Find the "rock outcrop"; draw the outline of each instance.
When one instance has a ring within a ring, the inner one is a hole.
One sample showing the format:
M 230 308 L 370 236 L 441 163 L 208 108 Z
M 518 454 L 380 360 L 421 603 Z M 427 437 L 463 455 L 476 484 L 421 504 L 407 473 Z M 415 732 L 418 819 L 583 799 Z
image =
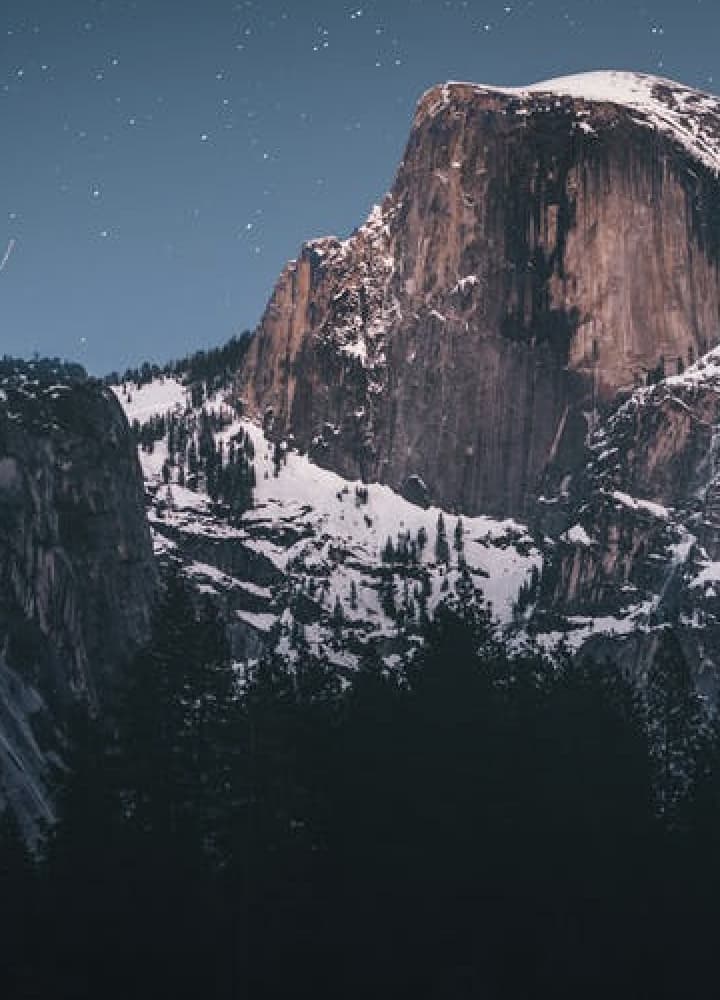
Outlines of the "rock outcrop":
M 97 708 L 111 675 L 147 634 L 157 575 L 144 510 L 143 482 L 133 439 L 121 408 L 112 393 L 89 381 L 34 379 L 25 374 L 4 379 L 0 393 L 0 801 L 9 799 L 29 833 L 38 817 L 47 817 L 50 808 L 46 793 L 47 770 L 58 748 L 56 726 L 70 704 L 79 700 Z
M 652 655 L 657 629 L 671 624 L 679 634 L 703 687 L 717 694 L 720 663 L 720 349 L 715 349 L 682 374 L 665 379 L 657 386 L 638 389 L 590 437 L 587 465 L 568 482 L 565 493 L 544 499 L 545 527 L 559 539 L 544 568 L 534 625 L 541 630 L 568 629 L 570 645 L 610 655 L 641 674 Z
M 592 74 L 515 91 L 452 83 L 431 89 L 420 101 L 404 158 L 390 193 L 364 226 L 345 241 L 326 239 L 309 242 L 283 272 L 253 342 L 237 388 L 252 414 L 263 418 L 275 437 L 290 437 L 315 460 L 350 478 L 358 476 L 403 490 L 408 482 L 424 484 L 429 501 L 471 514 L 528 515 L 549 469 L 557 482 L 576 464 L 598 413 L 622 391 L 644 382 L 648 371 L 692 361 L 716 342 L 720 326 L 720 101 L 667 81 L 624 74 Z

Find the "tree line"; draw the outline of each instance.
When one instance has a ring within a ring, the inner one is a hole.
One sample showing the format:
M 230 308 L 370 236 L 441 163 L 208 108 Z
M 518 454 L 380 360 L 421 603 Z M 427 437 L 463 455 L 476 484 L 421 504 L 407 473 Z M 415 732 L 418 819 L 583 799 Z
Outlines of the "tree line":
M 291 656 L 270 655 L 243 667 L 231 661 L 223 627 L 211 604 L 201 604 L 178 571 L 170 573 L 155 615 L 152 638 L 123 675 L 101 721 L 80 713 L 68 725 L 66 762 L 58 774 L 58 816 L 37 857 L 28 852 L 9 813 L 0 832 L 0 900 L 8 924 L 0 948 L 3 997 L 518 997 L 704 997 L 717 976 L 714 947 L 720 907 L 720 733 L 715 715 L 697 694 L 677 636 L 663 630 L 649 673 L 639 686 L 612 664 L 548 659 L 535 650 L 512 655 L 496 637 L 480 602 L 449 600 L 426 625 L 423 645 L 390 670 L 377 650 L 368 649 L 357 671 L 344 677 L 312 649 L 299 625 Z
M 250 345 L 252 335 L 248 330 L 241 333 L 233 336 L 223 345 L 205 350 L 199 350 L 181 359 L 170 361 L 162 365 L 147 361 L 137 366 L 128 368 L 121 374 L 114 370 L 103 379 L 106 385 L 118 385 L 133 382 L 138 388 L 164 376 L 181 378 L 186 384 L 200 387 L 206 395 L 231 385 L 235 375 L 241 368 Z

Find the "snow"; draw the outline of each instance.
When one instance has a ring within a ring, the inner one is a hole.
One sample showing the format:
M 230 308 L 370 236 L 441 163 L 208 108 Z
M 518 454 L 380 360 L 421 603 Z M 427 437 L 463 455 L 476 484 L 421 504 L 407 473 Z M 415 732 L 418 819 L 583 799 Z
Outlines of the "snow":
M 367 345 L 364 339 L 359 339 L 355 344 L 346 344 L 341 348 L 341 352 L 360 361 L 361 364 L 365 364 L 367 360 Z
M 262 632 L 270 632 L 278 623 L 278 617 L 273 614 L 252 612 L 241 610 L 235 612 L 235 617 L 243 621 L 255 629 Z
M 720 347 L 716 347 L 703 356 L 694 364 L 686 369 L 684 374 L 666 377 L 660 385 L 675 388 L 710 388 L 720 391 Z
M 593 541 L 584 528 L 579 523 L 570 528 L 564 535 L 564 539 L 570 543 L 587 547 L 592 545 Z
M 129 421 L 138 420 L 141 424 L 155 417 L 177 409 L 185 410 L 188 398 L 188 390 L 175 378 L 165 378 L 150 382 L 138 389 L 134 384 L 128 383 L 125 388 L 121 386 L 111 387 L 124 409 Z
M 588 102 L 620 105 L 637 113 L 636 121 L 642 126 L 656 129 L 678 142 L 695 158 L 715 172 L 720 174 L 720 99 L 665 78 L 633 72 L 608 70 L 584 73 L 546 80 L 524 87 L 500 87 L 489 85 L 450 82 L 442 86 L 440 108 L 449 103 L 452 86 L 470 87 L 479 92 L 504 94 L 520 98 L 529 98 L 544 95 L 574 98 Z M 591 126 L 581 120 L 580 127 L 587 131 Z
M 460 576 L 454 549 L 450 568 L 436 563 L 434 551 L 439 508 L 416 507 L 384 485 L 349 481 L 312 463 L 306 456 L 288 450 L 275 476 L 274 448 L 256 423 L 236 418 L 215 437 L 225 442 L 240 430 L 248 434 L 255 448 L 256 483 L 254 508 L 246 513 L 240 526 L 234 527 L 219 517 L 206 495 L 170 482 L 169 491 L 162 481 L 162 467 L 168 452 L 165 439 L 155 443 L 152 453 L 139 452 L 148 491 L 168 504 L 162 513 L 150 506 L 149 518 L 159 552 L 172 548 L 177 535 L 231 540 L 266 559 L 287 578 L 316 588 L 314 599 L 329 617 L 338 597 L 347 623 L 368 637 L 395 637 L 398 625 L 382 611 L 377 573 L 388 536 L 396 544 L 400 532 L 416 539 L 422 527 L 428 539 L 420 560 L 430 577 L 429 611 L 453 592 Z M 495 618 L 504 625 L 511 622 L 519 590 L 542 565 L 542 557 L 524 526 L 514 521 L 479 517 L 463 519 L 464 558 L 473 582 L 491 604 Z M 260 633 L 268 634 L 278 622 L 282 606 L 273 614 L 273 591 L 239 575 L 232 576 L 204 562 L 192 561 L 188 569 L 203 589 L 238 592 L 238 587 L 269 602 L 268 612 L 238 611 L 238 618 Z M 131 391 L 129 401 L 120 389 L 116 392 L 130 418 L 146 419 L 175 407 L 186 407 L 186 390 L 175 380 L 167 379 Z M 312 646 L 328 641 L 328 625 L 304 630 Z M 403 601 L 406 573 L 398 566 L 394 573 L 398 604 Z M 452 548 L 457 517 L 442 511 L 449 543 Z M 220 393 L 205 403 L 208 410 L 229 412 Z M 408 578 L 408 593 L 411 598 L 418 580 Z M 171 543 L 163 537 L 170 532 Z
M 720 562 L 708 562 L 697 576 L 690 584 L 690 589 L 699 589 L 718 584 L 720 584 Z
M 685 565 L 697 542 L 697 538 L 685 529 L 681 529 L 681 539 L 670 546 L 670 554 L 673 565 Z
M 625 506 L 634 510 L 646 512 L 657 518 L 664 520 L 669 520 L 670 514 L 668 508 L 656 503 L 649 501 L 632 497 L 620 491 L 616 490 L 611 493 L 613 499 Z
M 248 581 L 238 580 L 214 566 L 206 563 L 196 561 L 189 565 L 188 573 L 198 579 L 203 580 L 209 580 L 226 588 L 239 589 L 254 596 L 268 600 L 272 600 L 272 591 L 268 588 L 259 586 Z
M 573 616 L 566 619 L 570 628 L 565 632 L 554 631 L 537 635 L 538 646 L 546 652 L 553 652 L 563 645 L 571 652 L 578 652 L 588 640 L 596 636 L 604 636 L 621 638 L 638 631 L 645 631 L 649 628 L 648 619 L 656 609 L 657 599 L 651 599 L 631 607 L 621 616 L 599 616 L 587 617 Z
M 349 481 L 314 464 L 306 457 L 290 451 L 276 479 L 273 473 L 272 449 L 258 426 L 244 420 L 243 426 L 255 444 L 257 486 L 255 492 L 255 509 L 248 517 L 249 522 L 286 520 L 291 517 L 295 526 L 305 525 L 311 528 L 314 540 L 325 539 L 325 546 L 341 543 L 358 563 L 377 565 L 388 536 L 395 542 L 399 532 L 409 532 L 414 539 L 422 526 L 429 538 L 422 560 L 427 566 L 434 565 L 434 542 L 440 508 L 423 509 L 410 503 L 386 486 Z M 463 519 L 465 559 L 500 620 L 509 621 L 519 589 L 529 576 L 534 564 L 540 569 L 541 557 L 530 541 L 525 528 L 512 520 L 499 521 L 483 516 Z M 297 554 L 297 546 L 279 552 L 268 542 L 261 540 L 253 543 L 260 546 L 265 554 L 280 560 L 285 564 Z M 337 591 L 344 602 L 349 591 L 351 574 L 346 567 L 337 566 L 338 588 L 332 587 L 332 601 Z M 443 511 L 448 538 L 452 544 L 456 518 Z M 355 496 L 356 487 L 367 490 L 368 503 L 357 506 Z M 529 556 L 521 555 L 512 543 L 522 539 L 530 551 Z M 326 552 L 316 550 L 314 556 L 326 562 Z M 307 551 L 308 541 L 297 544 Z
M 479 279 L 477 275 L 471 274 L 460 279 L 455 285 L 451 291 L 452 293 L 459 292 L 465 293 L 470 288 L 474 287 L 479 283 Z

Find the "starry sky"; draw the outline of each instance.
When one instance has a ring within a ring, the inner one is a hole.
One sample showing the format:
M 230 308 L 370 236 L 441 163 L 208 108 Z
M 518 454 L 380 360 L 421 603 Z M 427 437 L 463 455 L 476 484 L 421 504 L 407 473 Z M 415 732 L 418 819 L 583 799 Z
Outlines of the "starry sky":
M 96 375 L 149 360 L 162 361 L 217 343 L 257 323 L 282 266 L 308 237 L 352 232 L 389 187 L 404 147 L 417 98 L 432 84 L 449 79 L 516 85 L 574 72 L 604 68 L 634 69 L 665 75 L 706 90 L 720 90 L 720 4 L 715 0 L 394 0 L 294 0 L 0 0 L 0 352 L 28 357 L 35 352 L 79 360 Z

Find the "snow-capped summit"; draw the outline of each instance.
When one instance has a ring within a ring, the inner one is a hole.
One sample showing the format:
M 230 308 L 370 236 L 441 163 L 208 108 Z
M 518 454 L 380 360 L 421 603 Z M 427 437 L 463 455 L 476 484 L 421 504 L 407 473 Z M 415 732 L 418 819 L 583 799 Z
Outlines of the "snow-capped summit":
M 639 121 L 668 135 L 686 148 L 689 153 L 714 171 L 720 171 L 720 98 L 663 77 L 627 71 L 608 70 L 581 73 L 538 82 L 525 87 L 498 88 L 491 85 L 473 85 L 477 90 L 508 94 L 520 98 L 549 94 L 560 97 L 569 97 L 585 102 L 615 104 L 636 112 Z

